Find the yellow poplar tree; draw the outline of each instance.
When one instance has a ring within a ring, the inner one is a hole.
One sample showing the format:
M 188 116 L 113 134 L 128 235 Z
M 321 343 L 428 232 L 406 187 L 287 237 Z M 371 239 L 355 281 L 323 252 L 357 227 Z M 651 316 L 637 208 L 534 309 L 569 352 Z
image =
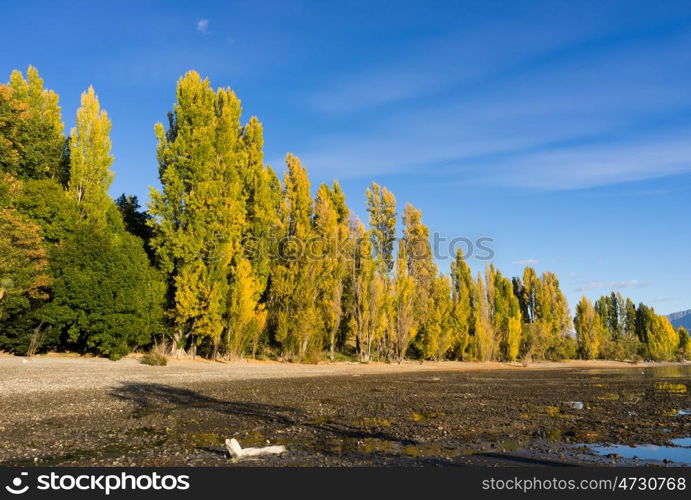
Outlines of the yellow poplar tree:
M 250 262 L 240 257 L 232 270 L 232 281 L 229 295 L 227 336 L 225 348 L 230 358 L 240 358 L 250 349 L 254 358 L 258 347 L 259 337 L 265 326 L 267 313 L 263 304 L 258 303 L 263 289 L 261 282 L 253 274 Z
M 396 339 L 395 350 L 395 356 L 399 363 L 404 359 L 411 341 L 414 339 L 418 331 L 418 311 L 416 311 L 415 282 L 411 276 L 408 269 L 408 260 L 406 254 L 405 245 L 400 245 L 398 251 L 398 256 L 396 262 L 396 272 L 394 284 L 395 324 Z
M 453 346 L 455 339 L 452 319 L 453 303 L 451 297 L 451 284 L 449 276 L 438 276 L 433 279 L 431 290 L 431 308 L 428 315 L 426 327 L 427 341 L 423 344 L 425 357 L 431 358 L 438 361 L 444 359 Z
M 473 305 L 474 323 L 474 348 L 477 358 L 482 361 L 489 361 L 495 358 L 496 350 L 496 343 L 492 327 L 488 300 L 485 283 L 482 274 L 478 273 L 478 276 L 475 285 Z
M 451 264 L 452 294 L 452 301 L 453 303 L 451 317 L 454 339 L 454 350 L 458 360 L 464 359 L 470 339 L 470 333 L 472 328 L 473 314 L 472 308 L 473 282 L 470 269 L 463 257 L 462 250 L 457 249 L 455 260 Z
M 315 219 L 314 224 L 317 237 L 315 241 L 318 247 L 316 258 L 320 259 L 319 304 L 326 334 L 330 359 L 334 359 L 337 332 L 340 326 L 343 313 L 342 301 L 343 297 L 345 272 L 347 272 L 346 261 L 341 246 L 342 242 L 348 238 L 348 212 L 345 203 L 345 198 L 338 183 L 334 183 L 333 190 L 323 183 L 318 190 L 315 202 Z
M 241 158 L 239 168 L 240 179 L 246 202 L 246 223 L 243 229 L 243 247 L 247 259 L 251 261 L 253 274 L 265 288 L 270 272 L 270 260 L 269 255 L 270 241 L 274 236 L 279 223 L 279 216 L 281 201 L 281 189 L 280 182 L 272 168 L 264 164 L 263 149 L 264 142 L 262 125 L 256 117 L 252 117 L 243 129 L 241 140 Z
M 321 265 L 319 259 L 311 258 L 309 251 L 314 232 L 312 225 L 313 209 L 313 201 L 310 194 L 310 185 L 307 172 L 295 155 L 288 154 L 286 158 L 287 170 L 284 177 L 284 191 L 281 209 L 281 225 L 279 233 L 278 259 L 273 269 L 270 296 L 270 305 L 275 331 L 275 339 L 282 347 L 284 356 L 302 360 L 308 354 L 308 350 L 316 354 L 321 348 L 319 325 L 320 321 L 317 305 L 319 293 L 318 281 L 321 277 L 318 272 Z
M 15 70 L 11 73 L 9 86 L 13 91 L 14 98 L 21 103 L 26 111 L 26 119 L 20 124 L 18 132 L 18 140 L 21 145 L 20 152 L 20 162 L 21 168 L 15 172 L 19 177 L 36 179 L 48 177 L 64 181 L 64 151 L 65 147 L 64 126 L 61 115 L 61 109 L 58 103 L 59 97 L 54 91 L 44 88 L 44 83 L 35 67 L 29 65 L 25 79 L 21 71 Z
M 495 334 L 500 347 L 501 358 L 506 361 L 513 361 L 517 358 L 521 342 L 522 320 L 519 303 L 517 298 L 514 294 L 512 282 L 497 271 L 492 266 L 489 274 L 492 278 L 493 286 L 491 295 L 493 304 L 492 313 L 492 321 Z
M 679 335 L 674 329 L 668 318 L 656 314 L 652 323 L 652 327 L 647 336 L 648 344 L 648 350 L 652 359 L 656 361 L 668 361 L 673 359 L 679 344 Z
M 576 307 L 576 314 L 574 323 L 576 331 L 578 348 L 583 358 L 588 359 L 594 359 L 598 357 L 603 338 L 603 332 L 602 321 L 591 301 L 583 296 Z
M 395 357 L 396 345 L 395 317 L 394 317 L 392 272 L 394 267 L 394 251 L 396 227 L 396 199 L 393 193 L 386 188 L 373 182 L 366 191 L 367 209 L 369 217 L 369 236 L 372 240 L 372 246 L 375 262 L 375 272 L 379 279 L 375 280 L 372 276 L 372 286 L 377 287 L 376 292 L 381 299 L 379 307 L 370 311 L 373 323 L 372 328 L 383 328 L 380 337 L 380 352 L 388 361 Z M 379 294 L 380 284 L 376 282 L 380 280 L 384 290 Z
M 83 217 L 97 225 L 104 226 L 106 222 L 106 216 L 113 203 L 108 194 L 108 190 L 113 179 L 113 174 L 110 169 L 113 162 L 110 137 L 111 123 L 105 110 L 101 110 L 98 98 L 92 86 L 81 95 L 81 106 L 77 112 L 76 126 L 71 130 L 70 145 L 70 168 L 68 189 L 70 194 L 76 201 Z
M 418 333 L 416 340 L 416 347 L 423 352 L 428 350 L 425 344 L 432 343 L 436 345 L 437 340 L 429 337 L 439 331 L 435 328 L 428 328 L 428 322 L 433 314 L 434 303 L 433 298 L 433 284 L 437 274 L 437 268 L 433 261 L 429 238 L 429 230 L 422 222 L 421 211 L 408 203 L 405 207 L 402 218 L 403 224 L 403 237 L 400 244 L 405 247 L 405 253 L 407 260 L 407 268 L 415 286 L 414 303 Z
M 162 192 L 152 188 L 150 208 L 154 233 L 151 243 L 156 252 L 160 266 L 168 273 L 172 299 L 169 314 L 176 328 L 175 341 L 179 348 L 189 347 L 194 356 L 198 343 L 209 338 L 216 354 L 225 327 L 229 324 L 227 317 L 229 277 L 234 256 L 238 253 L 245 222 L 246 202 L 238 173 L 244 159 L 240 120 L 241 108 L 240 101 L 230 89 L 212 90 L 208 79 L 202 79 L 198 73 L 190 71 L 178 81 L 174 109 L 169 115 L 169 125 L 167 131 L 160 122 L 155 128 L 158 141 L 158 158 Z

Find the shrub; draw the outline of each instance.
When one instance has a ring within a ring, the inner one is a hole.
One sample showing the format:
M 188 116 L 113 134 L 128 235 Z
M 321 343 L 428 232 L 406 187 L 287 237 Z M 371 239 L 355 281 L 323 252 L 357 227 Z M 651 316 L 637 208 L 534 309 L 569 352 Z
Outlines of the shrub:
M 164 355 L 159 352 L 152 351 L 152 352 L 146 354 L 142 357 L 141 362 L 146 365 L 153 366 L 166 366 L 168 360 Z

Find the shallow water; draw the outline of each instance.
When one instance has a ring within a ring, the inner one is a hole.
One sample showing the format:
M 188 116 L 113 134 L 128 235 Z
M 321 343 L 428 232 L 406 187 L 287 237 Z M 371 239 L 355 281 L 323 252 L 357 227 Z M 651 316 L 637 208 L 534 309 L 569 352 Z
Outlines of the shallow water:
M 684 378 L 688 379 L 691 375 L 691 362 L 684 364 L 680 364 L 660 366 L 649 366 L 638 369 L 634 368 L 616 369 L 601 369 L 599 368 L 587 369 L 588 373 L 595 375 L 605 375 L 615 373 L 619 375 L 630 377 L 659 378 Z
M 671 442 L 676 446 L 682 447 L 691 448 L 691 437 L 683 437 L 685 438 L 680 438 L 672 439 Z
M 691 437 L 670 440 L 676 446 L 662 446 L 646 444 L 637 446 L 615 445 L 606 446 L 592 445 L 588 447 L 602 456 L 615 454 L 627 459 L 637 458 L 641 460 L 661 461 L 668 460 L 681 465 L 691 465 Z

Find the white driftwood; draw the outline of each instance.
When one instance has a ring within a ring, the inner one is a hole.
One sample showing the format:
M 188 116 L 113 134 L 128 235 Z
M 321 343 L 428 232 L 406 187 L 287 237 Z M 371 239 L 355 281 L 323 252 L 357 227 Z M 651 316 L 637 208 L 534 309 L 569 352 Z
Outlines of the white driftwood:
M 270 446 L 259 448 L 242 448 L 236 439 L 232 438 L 233 439 L 226 439 L 225 442 L 226 447 L 231 457 L 237 459 L 267 455 L 280 454 L 286 451 L 285 447 L 281 445 L 275 446 Z

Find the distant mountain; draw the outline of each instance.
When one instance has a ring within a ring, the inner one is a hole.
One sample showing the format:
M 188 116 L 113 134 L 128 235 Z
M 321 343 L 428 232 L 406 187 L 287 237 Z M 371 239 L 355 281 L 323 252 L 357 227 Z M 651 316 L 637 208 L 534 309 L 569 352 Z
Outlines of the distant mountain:
M 683 311 L 671 314 L 667 316 L 674 326 L 677 327 L 682 326 L 691 331 L 691 309 L 689 310 Z

